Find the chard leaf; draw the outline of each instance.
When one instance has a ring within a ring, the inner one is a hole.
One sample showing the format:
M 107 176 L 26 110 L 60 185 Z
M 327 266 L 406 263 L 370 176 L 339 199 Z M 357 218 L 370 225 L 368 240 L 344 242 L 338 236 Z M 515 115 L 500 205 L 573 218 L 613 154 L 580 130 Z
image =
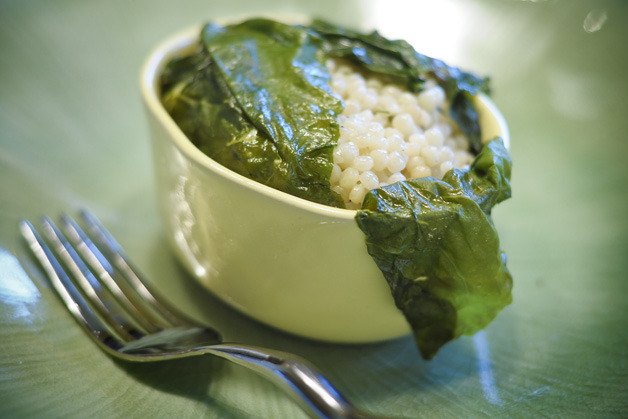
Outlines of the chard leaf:
M 473 96 L 469 93 L 465 91 L 460 91 L 453 99 L 450 106 L 450 115 L 453 121 L 455 121 L 459 128 L 468 138 L 471 150 L 477 154 L 482 148 L 481 131 L 479 120 L 479 116 L 473 104 Z
M 446 174 L 442 181 L 430 177 L 396 183 L 370 192 L 355 219 L 366 236 L 367 248 L 388 282 L 395 302 L 413 329 L 417 344 L 423 356 L 429 359 L 448 341 L 464 334 L 473 334 L 487 325 L 501 309 L 511 302 L 512 279 L 506 267 L 504 253 L 500 250 L 498 236 L 490 216 L 491 207 L 510 196 L 511 160 L 500 139 L 494 139 L 484 147 L 468 170 L 453 169 Z
M 339 135 L 337 116 L 342 110 L 342 103 L 331 94 L 328 81 L 329 74 L 325 67 L 318 39 L 299 28 L 263 19 L 254 19 L 233 26 L 206 25 L 201 32 L 201 45 L 197 54 L 169 66 L 171 72 L 178 72 L 180 81 L 176 83 L 168 82 L 167 72 L 162 84 L 166 88 L 162 99 L 166 108 L 193 142 L 203 151 L 221 164 L 250 178 L 293 195 L 331 206 L 344 207 L 341 197 L 331 189 L 329 180 L 333 164 L 332 153 Z

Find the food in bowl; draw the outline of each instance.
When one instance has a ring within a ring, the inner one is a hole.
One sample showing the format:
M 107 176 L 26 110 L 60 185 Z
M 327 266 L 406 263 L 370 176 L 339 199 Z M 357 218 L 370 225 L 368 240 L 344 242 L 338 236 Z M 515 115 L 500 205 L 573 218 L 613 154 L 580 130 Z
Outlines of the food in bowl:
M 205 24 L 194 51 L 171 60 L 161 74 L 161 94 L 163 105 L 183 132 L 203 153 L 230 170 L 283 192 L 329 207 L 355 209 L 354 218 L 365 237 L 366 248 L 388 285 L 396 305 L 410 325 L 422 355 L 430 359 L 443 344 L 460 335 L 473 333 L 486 326 L 511 299 L 512 282 L 490 213 L 493 206 L 510 196 L 511 161 L 502 139 L 496 137 L 484 143 L 475 98 L 488 91 L 488 81 L 418 53 L 406 42 L 389 40 L 376 33 L 364 34 L 319 21 L 306 25 L 290 25 L 266 19 L 253 19 L 230 25 Z
M 426 80 L 420 93 L 412 93 L 397 84 L 383 82 L 375 75 L 364 77 L 360 72 L 348 65 L 339 65 L 331 59 L 326 63 L 331 75 L 332 92 L 340 97 L 344 105 L 342 113 L 338 117 L 340 133 L 333 155 L 334 163 L 330 179 L 332 190 L 340 195 L 346 208 L 359 209 L 367 192 L 402 180 L 432 176 L 439 178 L 453 167 L 463 168 L 469 166 L 473 159 L 468 140 L 450 119 L 446 110 L 447 103 L 444 89 L 431 79 Z

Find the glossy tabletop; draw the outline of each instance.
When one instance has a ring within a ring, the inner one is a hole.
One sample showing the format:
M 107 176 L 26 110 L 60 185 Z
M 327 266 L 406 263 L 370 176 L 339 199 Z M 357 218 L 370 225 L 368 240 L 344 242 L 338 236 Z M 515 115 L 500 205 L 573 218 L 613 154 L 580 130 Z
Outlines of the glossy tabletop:
M 303 415 L 281 391 L 248 371 L 211 358 L 138 365 L 115 361 L 100 351 L 65 312 L 18 236 L 17 221 L 87 207 L 101 218 L 161 293 L 190 316 L 217 326 L 227 339 L 294 352 L 312 361 L 356 404 L 375 414 L 397 417 L 625 417 L 628 413 L 628 165 L 625 160 L 628 153 L 628 3 L 622 1 L 524 0 L 344 1 L 137 1 L 129 2 L 40 1 L 0 3 L 0 417 L 228 417 L 295 418 Z M 268 328 L 224 305 L 183 272 L 166 245 L 157 212 L 147 127 L 139 95 L 139 68 L 151 48 L 177 30 L 215 17 L 262 14 L 311 14 L 356 27 L 380 29 L 386 36 L 406 38 L 420 51 L 493 77 L 494 99 L 509 122 L 514 163 L 513 198 L 494 209 L 494 216 L 514 279 L 513 303 L 484 331 L 448 344 L 431 362 L 421 360 L 410 337 L 369 345 L 339 345 L 302 339 Z

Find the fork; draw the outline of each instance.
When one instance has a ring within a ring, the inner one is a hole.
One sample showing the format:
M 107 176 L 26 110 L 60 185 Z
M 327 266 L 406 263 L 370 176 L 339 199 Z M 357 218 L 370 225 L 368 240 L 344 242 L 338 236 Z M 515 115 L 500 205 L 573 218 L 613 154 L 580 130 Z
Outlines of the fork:
M 65 214 L 61 216 L 58 225 L 47 216 L 42 219 L 39 231 L 27 220 L 20 221 L 20 231 L 31 251 L 72 316 L 102 350 L 122 360 L 143 362 L 168 360 L 207 354 L 215 355 L 250 369 L 272 381 L 289 394 L 309 416 L 319 418 L 365 418 L 369 416 L 352 405 L 311 363 L 293 354 L 236 343 L 223 343 L 220 334 L 214 329 L 191 320 L 161 301 L 148 287 L 121 247 L 112 236 L 92 214 L 82 209 L 79 213 L 81 224 Z

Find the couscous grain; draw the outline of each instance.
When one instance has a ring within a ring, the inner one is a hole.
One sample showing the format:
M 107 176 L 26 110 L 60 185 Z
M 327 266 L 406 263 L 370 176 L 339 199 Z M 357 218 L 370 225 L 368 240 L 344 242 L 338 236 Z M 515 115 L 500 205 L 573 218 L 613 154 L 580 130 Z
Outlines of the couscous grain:
M 452 168 L 464 168 L 472 162 L 474 157 L 469 150 L 468 140 L 457 129 L 447 114 L 447 103 L 444 90 L 433 81 L 428 80 L 423 91 L 417 94 L 411 93 L 394 84 L 384 82 L 374 77 L 365 76 L 348 65 L 340 64 L 330 60 L 327 64 L 331 74 L 331 90 L 344 102 L 344 109 L 338 120 L 340 127 L 340 137 L 333 154 L 334 164 L 331 177 L 332 189 L 341 195 L 348 209 L 356 209 L 360 207 L 366 193 L 370 190 L 403 180 L 431 176 L 440 178 Z

